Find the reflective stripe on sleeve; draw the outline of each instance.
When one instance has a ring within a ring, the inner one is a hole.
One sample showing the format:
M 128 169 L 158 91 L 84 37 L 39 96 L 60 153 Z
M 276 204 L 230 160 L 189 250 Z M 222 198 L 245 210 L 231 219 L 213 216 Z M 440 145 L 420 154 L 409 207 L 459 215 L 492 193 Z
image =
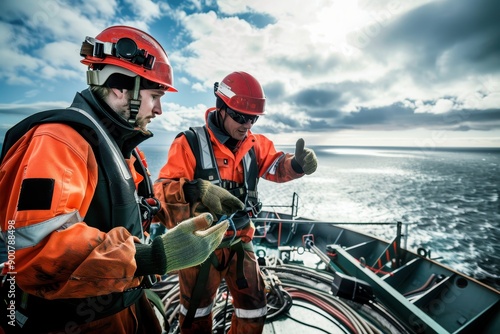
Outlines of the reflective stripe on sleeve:
M 15 246 L 16 250 L 34 246 L 38 244 L 42 240 L 51 233 L 57 230 L 63 230 L 74 224 L 83 221 L 78 211 L 73 211 L 73 212 L 57 216 L 48 220 L 36 224 L 18 228 L 15 229 Z M 2 236 L 5 241 L 7 238 L 7 231 L 2 231 Z
M 266 175 L 266 174 L 275 175 L 276 173 L 276 171 L 280 162 L 285 156 L 285 154 L 283 154 L 276 158 L 275 160 L 269 167 L 265 173 L 263 175 L 264 179 Z

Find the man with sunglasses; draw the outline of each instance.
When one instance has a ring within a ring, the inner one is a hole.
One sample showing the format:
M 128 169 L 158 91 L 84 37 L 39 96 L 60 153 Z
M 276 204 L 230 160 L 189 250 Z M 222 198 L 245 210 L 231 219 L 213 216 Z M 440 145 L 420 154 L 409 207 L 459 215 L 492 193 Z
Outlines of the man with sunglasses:
M 230 217 L 232 222 L 221 244 L 211 257 L 200 266 L 184 269 L 179 272 L 181 297 L 180 323 L 182 333 L 212 333 L 212 311 L 213 301 L 221 280 L 225 279 L 233 299 L 234 310 L 229 333 L 262 333 L 267 310 L 264 286 L 252 245 L 255 228 L 251 220 L 260 212 L 261 204 L 258 197 L 257 184 L 260 177 L 275 182 L 287 182 L 315 172 L 318 162 L 313 150 L 304 148 L 304 140 L 298 139 L 294 155 L 276 151 L 273 142 L 263 135 L 252 133 L 251 129 L 260 116 L 264 114 L 265 98 L 261 85 L 253 76 L 245 72 L 233 72 L 215 85 L 216 107 L 206 111 L 206 125 L 185 131 L 174 140 L 170 148 L 167 162 L 159 173 L 159 178 L 155 183 L 155 194 L 162 204 L 161 217 L 169 228 L 175 227 L 177 222 L 207 211 L 221 219 L 221 208 L 227 208 L 227 202 L 231 195 L 238 197 L 245 205 L 239 210 L 234 210 Z

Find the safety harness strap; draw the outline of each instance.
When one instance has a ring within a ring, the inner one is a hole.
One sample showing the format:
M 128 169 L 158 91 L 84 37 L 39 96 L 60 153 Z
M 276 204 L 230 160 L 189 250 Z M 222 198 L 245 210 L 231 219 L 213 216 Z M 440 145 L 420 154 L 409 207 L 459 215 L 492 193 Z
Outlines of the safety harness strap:
M 195 314 L 200 302 L 200 298 L 205 290 L 205 285 L 208 280 L 210 269 L 212 262 L 212 258 L 216 257 L 214 253 L 211 253 L 210 257 L 204 262 L 202 264 L 199 271 L 195 286 L 191 295 L 189 303 L 189 307 L 183 323 L 181 328 L 190 328 L 192 324 Z
M 183 323 L 182 328 L 190 328 L 193 321 L 200 302 L 200 299 L 202 295 L 209 277 L 210 267 L 212 265 L 219 271 L 225 270 L 228 266 L 235 254 L 237 255 L 237 276 L 236 283 L 239 289 L 243 289 L 248 288 L 248 283 L 244 273 L 244 268 L 243 263 L 245 255 L 245 250 L 253 251 L 253 245 L 250 243 L 244 243 L 240 241 L 230 246 L 231 252 L 226 262 L 224 255 L 221 262 L 219 262 L 215 253 L 211 253 L 208 259 L 202 264 L 189 302 L 189 306 Z
M 140 182 L 138 186 L 138 194 L 142 194 L 140 196 L 139 206 L 141 214 L 143 229 L 145 231 L 149 231 L 151 223 L 155 215 L 159 212 L 161 208 L 161 204 L 159 200 L 155 197 L 153 186 L 150 180 L 150 173 L 148 169 L 146 160 L 142 152 L 140 152 L 138 148 L 137 148 L 132 151 L 132 155 L 136 158 L 134 165 L 134 167 L 138 173 L 142 175 L 144 178 L 143 182 Z
M 244 275 L 243 265 L 244 257 L 245 256 L 243 242 L 239 242 L 232 247 L 231 250 L 232 253 L 235 252 L 237 253 L 237 278 L 236 283 L 238 287 L 239 290 L 244 289 L 248 287 L 248 283 L 245 276 Z
M 204 179 L 224 188 L 244 202 L 246 206 L 245 210 L 236 215 L 233 220 L 237 229 L 241 229 L 247 226 L 249 221 L 249 216 L 257 216 L 261 209 L 261 204 L 258 198 L 257 186 L 259 177 L 258 174 L 259 171 L 254 147 L 251 148 L 243 158 L 243 164 L 244 180 L 243 184 L 237 184 L 233 181 L 221 179 L 209 135 L 208 130 L 206 126 L 199 126 L 197 127 L 191 127 L 190 129 L 178 134 L 177 137 L 184 135 L 189 143 L 192 153 L 194 154 L 196 163 L 194 177 Z
M 218 185 L 220 184 L 221 180 L 210 140 L 208 133 L 205 127 L 192 127 L 189 129 L 178 135 L 184 134 L 196 159 L 196 167 L 195 174 L 196 178 L 200 178 L 211 182 Z

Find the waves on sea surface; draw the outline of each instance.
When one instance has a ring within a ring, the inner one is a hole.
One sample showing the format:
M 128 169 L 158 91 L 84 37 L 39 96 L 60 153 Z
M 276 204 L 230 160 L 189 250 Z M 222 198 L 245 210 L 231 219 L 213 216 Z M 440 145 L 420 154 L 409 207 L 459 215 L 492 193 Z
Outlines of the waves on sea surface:
M 500 169 L 500 149 L 466 149 L 426 150 L 406 148 L 366 148 L 318 146 L 314 148 L 319 160 L 318 170 L 313 174 L 291 182 L 279 184 L 261 180 L 259 184 L 259 192 L 262 202 L 269 205 L 290 205 L 294 191 L 300 198 L 299 216 L 335 222 L 401 222 L 409 224 L 408 248 L 415 250 L 420 247 L 431 251 L 431 256 L 452 268 L 500 288 L 500 205 L 499 201 Z M 166 149 L 157 147 L 142 148 L 146 153 L 154 179 L 166 158 Z M 386 239 L 393 238 L 396 229 L 386 226 L 363 226 L 358 228 Z M 293 153 L 293 147 L 280 147 L 286 152 Z

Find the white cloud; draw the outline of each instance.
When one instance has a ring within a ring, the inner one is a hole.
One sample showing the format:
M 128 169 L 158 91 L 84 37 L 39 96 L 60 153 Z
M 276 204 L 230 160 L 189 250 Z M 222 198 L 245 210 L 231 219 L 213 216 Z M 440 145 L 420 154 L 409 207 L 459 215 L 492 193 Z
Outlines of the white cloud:
M 148 22 L 152 21 L 157 18 L 161 17 L 160 6 L 158 2 L 154 2 L 150 0 L 124 0 L 130 7 L 133 13 L 138 16 L 136 21 L 144 20 Z
M 106 17 L 110 18 L 114 16 L 116 12 L 119 7 L 119 2 L 116 0 L 87 0 L 82 2 L 81 3 L 81 7 L 80 11 L 82 15 L 87 16 L 91 19 L 97 17 Z
M 300 1 L 270 2 L 262 0 L 246 1 L 227 1 L 218 1 L 221 14 L 232 15 L 244 13 L 258 13 L 268 15 L 271 23 L 264 27 L 258 27 L 236 16 L 224 17 L 213 12 L 186 15 L 182 20 L 183 25 L 189 32 L 194 40 L 186 49 L 184 54 L 175 52 L 175 60 L 182 62 L 182 69 L 208 86 L 216 78 L 220 78 L 234 70 L 244 70 L 253 74 L 264 84 L 278 80 L 283 82 L 290 94 L 323 82 L 362 81 L 375 83 L 397 67 L 397 61 L 382 63 L 375 62 L 361 50 L 348 45 L 347 36 L 354 31 L 373 24 L 384 25 L 394 17 L 408 11 L 409 7 L 399 2 L 371 8 L 366 8 L 353 1 L 309 1 L 306 7 Z M 362 101 L 358 98 L 355 103 L 359 106 L 376 106 L 383 103 L 388 104 L 406 97 L 396 93 L 400 86 L 394 83 L 395 90 L 393 94 L 384 87 L 384 98 L 380 99 L 377 91 L 373 91 L 369 101 Z M 373 39 L 373 33 L 367 32 Z M 348 106 L 347 110 L 356 109 Z M 407 86 L 405 90 L 414 88 Z
M 452 12 L 442 13 L 448 1 L 422 0 L 411 1 L 313 0 L 306 2 L 296 0 L 278 1 L 256 0 L 193 0 L 180 3 L 146 0 L 90 0 L 78 4 L 63 0 L 44 2 L 33 0 L 6 1 L 0 12 L 0 42 L 7 47 L 0 49 L 0 79 L 8 87 L 15 85 L 30 85 L 29 89 L 46 85 L 58 90 L 54 79 L 61 79 L 61 84 L 84 83 L 84 67 L 80 63 L 79 48 L 84 36 L 94 36 L 107 26 L 115 24 L 132 25 L 148 32 L 150 28 L 160 32 L 158 39 L 166 48 L 175 70 L 176 85 L 184 86 L 175 99 L 180 103 L 167 105 L 176 112 L 165 114 L 158 123 L 166 128 L 180 129 L 191 122 L 202 123 L 205 106 L 197 100 L 201 92 L 211 93 L 213 82 L 236 70 L 244 70 L 254 75 L 268 90 L 267 116 L 258 123 L 262 128 L 285 132 L 347 127 L 397 128 L 399 122 L 410 128 L 415 116 L 420 122 L 415 127 L 436 127 L 434 115 L 441 117 L 454 111 L 498 109 L 500 105 L 500 79 L 496 44 L 484 44 L 498 23 L 460 24 L 465 19 L 481 18 L 484 7 L 459 1 Z M 499 124 L 493 113 L 486 113 L 474 122 L 470 118 L 460 124 L 444 124 L 443 127 L 471 131 L 475 128 L 498 128 L 486 126 L 486 118 L 493 118 L 492 124 Z M 494 6 L 484 0 L 477 0 L 483 5 Z M 338 123 L 344 118 L 353 123 Z M 480 30 L 489 24 L 491 29 Z
M 451 110 L 452 109 L 454 104 L 453 101 L 446 99 L 439 99 L 435 104 L 432 110 L 433 113 L 439 113 L 437 114 L 445 113 Z
M 82 58 L 79 54 L 81 45 L 81 43 L 76 44 L 68 41 L 56 41 L 56 42 L 45 44 L 40 50 L 40 54 L 44 55 L 44 63 L 48 63 L 56 67 L 68 67 L 80 69 L 82 67 L 79 63 Z
M 198 92 L 202 92 L 206 91 L 206 86 L 205 88 L 202 84 L 198 83 L 195 83 L 192 87 L 193 90 Z
M 189 79 L 187 79 L 187 78 L 183 76 L 184 77 L 176 78 L 176 82 L 178 80 L 180 82 L 186 85 L 189 85 L 190 83 Z
M 192 107 L 187 107 L 173 103 L 163 103 L 162 106 L 163 114 L 152 122 L 149 128 L 154 132 L 154 129 L 162 129 L 168 131 L 174 131 L 178 132 L 183 131 L 194 125 L 201 125 L 205 124 L 205 111 L 209 108 L 201 103 Z
M 230 15 L 246 12 L 250 9 L 249 8 L 245 3 L 247 1 L 241 0 L 235 0 L 231 1 L 231 0 L 227 1 L 221 0 L 223 1 L 218 1 L 218 4 L 221 12 Z

